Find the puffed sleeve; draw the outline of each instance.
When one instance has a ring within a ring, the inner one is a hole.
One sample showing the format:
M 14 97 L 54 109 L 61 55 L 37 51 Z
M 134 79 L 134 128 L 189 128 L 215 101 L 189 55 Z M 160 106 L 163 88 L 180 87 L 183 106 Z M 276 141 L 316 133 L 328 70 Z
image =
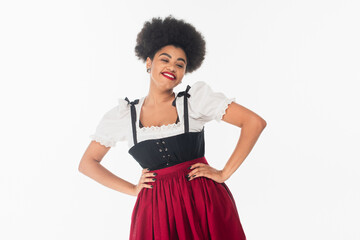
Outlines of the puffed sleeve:
M 92 140 L 94 140 L 107 147 L 114 147 L 118 141 L 122 141 L 126 140 L 128 129 L 129 127 L 130 109 L 126 100 L 124 99 L 118 99 L 118 105 L 107 111 L 103 116 L 98 124 L 94 133 L 89 136 Z
M 198 81 L 192 85 L 188 92 L 191 95 L 188 101 L 189 105 L 189 116 L 195 119 L 200 120 L 204 122 L 208 122 L 212 120 L 217 120 L 215 121 L 220 122 L 227 108 L 230 103 L 236 100 L 235 98 L 228 98 L 224 93 L 220 92 L 214 92 L 208 84 L 203 81 Z

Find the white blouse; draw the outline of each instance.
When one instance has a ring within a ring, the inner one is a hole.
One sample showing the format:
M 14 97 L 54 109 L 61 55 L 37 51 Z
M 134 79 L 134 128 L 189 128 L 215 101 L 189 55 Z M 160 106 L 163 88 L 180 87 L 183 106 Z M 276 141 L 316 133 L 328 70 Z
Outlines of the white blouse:
M 228 98 L 221 92 L 214 92 L 208 84 L 203 81 L 196 81 L 187 92 L 191 95 L 188 99 L 189 132 L 197 132 L 201 131 L 206 122 L 213 120 L 220 122 L 229 104 L 235 101 L 235 98 Z M 130 104 L 123 98 L 119 98 L 117 105 L 105 113 L 96 128 L 95 133 L 90 135 L 91 139 L 107 147 L 115 147 L 117 142 L 126 140 L 130 149 L 134 145 L 130 109 Z M 135 104 L 136 114 L 136 125 L 137 141 L 139 142 L 150 139 L 156 139 L 168 137 L 184 133 L 184 117 L 183 108 L 184 102 L 183 97 L 176 97 L 176 108 L 180 122 L 166 125 L 146 127 L 139 127 L 139 120 L 140 112 L 145 96 L 140 99 L 138 104 Z M 175 97 L 179 93 L 175 92 Z

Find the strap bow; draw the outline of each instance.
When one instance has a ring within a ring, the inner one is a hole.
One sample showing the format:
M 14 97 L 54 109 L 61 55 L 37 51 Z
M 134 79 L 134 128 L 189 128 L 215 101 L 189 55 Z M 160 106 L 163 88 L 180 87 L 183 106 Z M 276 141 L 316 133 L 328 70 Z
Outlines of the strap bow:
M 189 98 L 191 96 L 188 92 L 190 88 L 190 87 L 188 84 L 187 87 L 185 91 L 183 91 L 179 92 L 177 96 L 179 97 L 184 96 L 188 97 Z
M 125 99 L 128 103 L 129 104 L 132 106 L 134 106 L 134 105 L 139 103 L 139 99 L 137 99 L 131 102 L 127 97 Z
M 185 91 L 182 91 L 178 93 L 176 97 L 172 103 L 173 106 L 176 106 L 176 99 L 177 97 L 181 97 L 184 96 L 185 98 L 189 98 L 191 96 L 188 92 L 191 87 L 188 85 L 187 86 L 187 87 Z

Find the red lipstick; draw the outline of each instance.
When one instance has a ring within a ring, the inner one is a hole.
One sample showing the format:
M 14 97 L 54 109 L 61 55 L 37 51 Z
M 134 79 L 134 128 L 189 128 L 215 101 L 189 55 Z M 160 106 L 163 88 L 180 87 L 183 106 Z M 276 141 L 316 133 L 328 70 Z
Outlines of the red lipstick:
M 169 72 L 162 72 L 162 75 L 167 78 L 171 80 L 176 80 L 176 79 L 175 75 Z M 171 76 L 168 76 L 169 75 Z

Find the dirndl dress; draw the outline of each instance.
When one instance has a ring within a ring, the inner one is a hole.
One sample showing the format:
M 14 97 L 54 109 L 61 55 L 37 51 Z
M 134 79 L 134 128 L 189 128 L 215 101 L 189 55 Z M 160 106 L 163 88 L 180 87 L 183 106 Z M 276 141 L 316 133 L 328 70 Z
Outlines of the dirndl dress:
M 143 168 L 149 168 L 151 172 L 157 173 L 155 182 L 145 182 L 154 188 L 142 188 L 137 197 L 132 213 L 129 240 L 136 240 L 245 240 L 246 238 L 239 216 L 233 195 L 225 183 L 218 183 L 211 179 L 199 176 L 188 182 L 186 175 L 191 171 L 190 166 L 196 163 L 208 164 L 204 154 L 204 128 L 199 132 L 189 132 L 188 107 L 187 98 L 191 96 L 187 93 L 191 86 L 188 85 L 186 90 L 178 93 L 177 97 L 184 97 L 184 133 L 175 136 L 153 139 L 137 142 L 136 127 L 136 115 L 135 104 L 139 103 L 138 99 L 131 102 L 126 98 L 130 107 L 134 145 L 128 151 Z

